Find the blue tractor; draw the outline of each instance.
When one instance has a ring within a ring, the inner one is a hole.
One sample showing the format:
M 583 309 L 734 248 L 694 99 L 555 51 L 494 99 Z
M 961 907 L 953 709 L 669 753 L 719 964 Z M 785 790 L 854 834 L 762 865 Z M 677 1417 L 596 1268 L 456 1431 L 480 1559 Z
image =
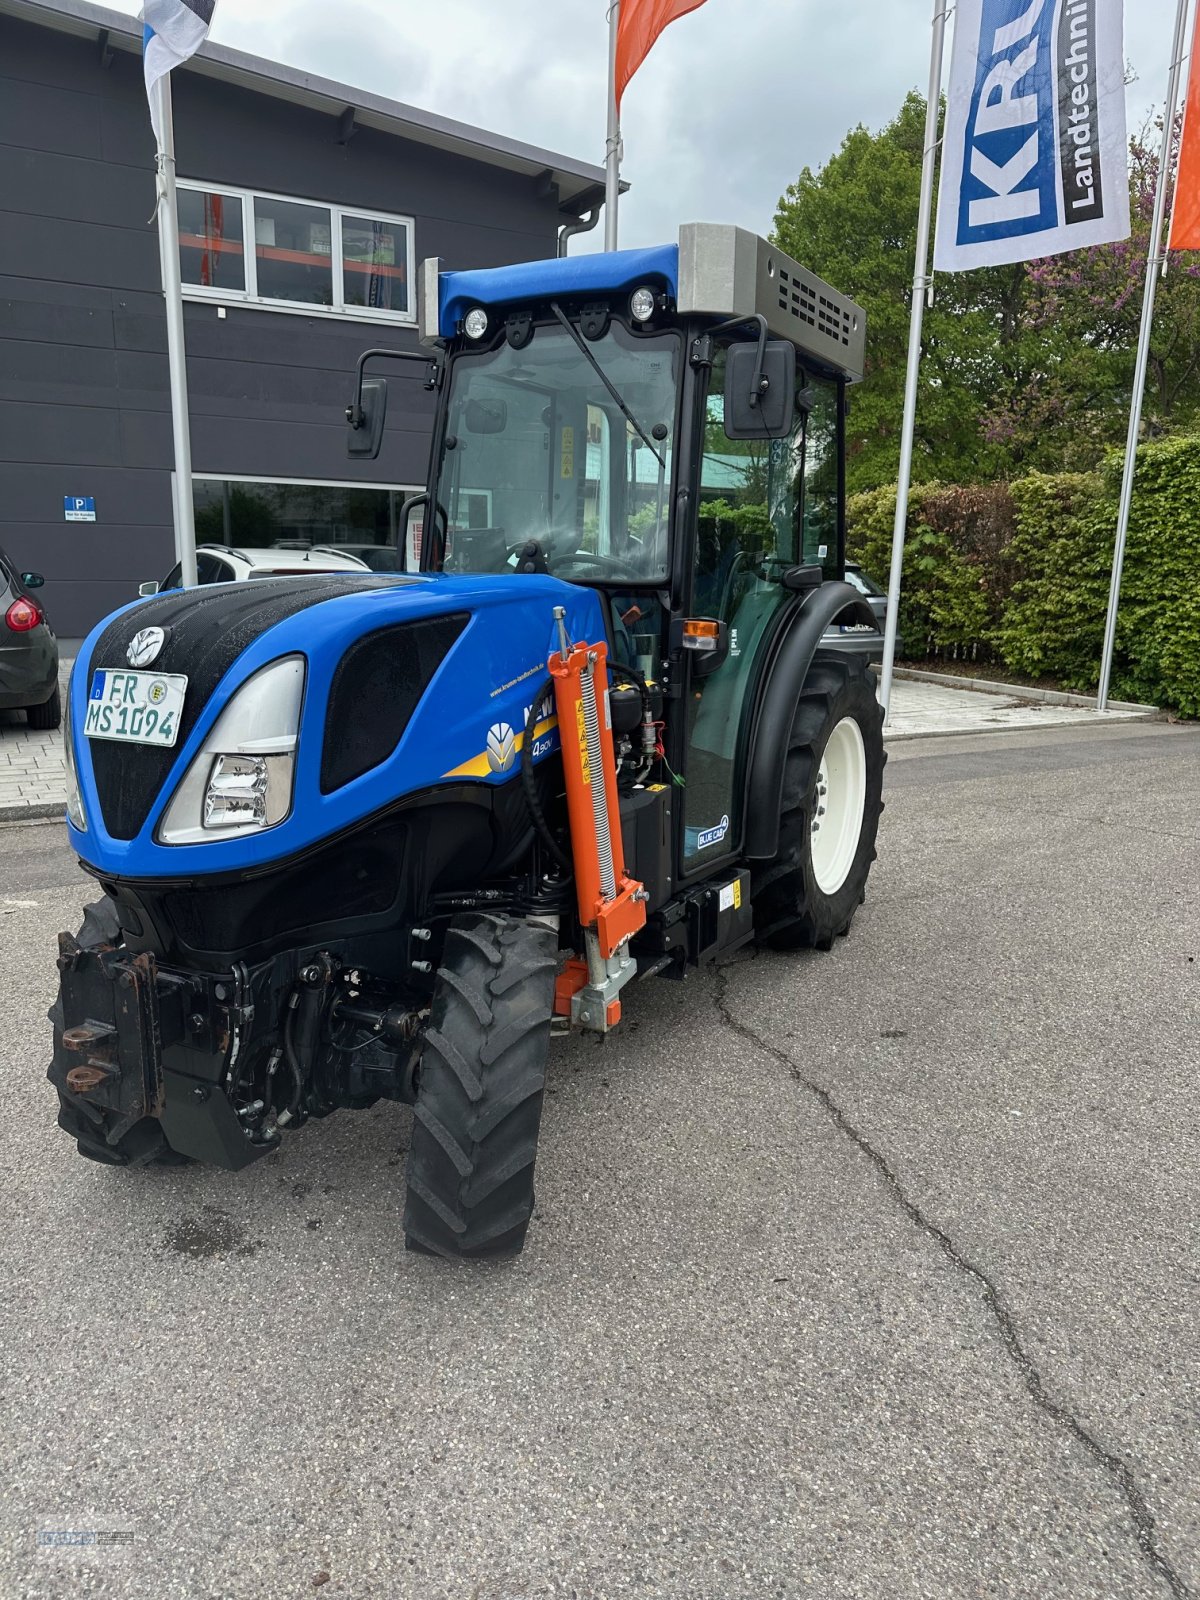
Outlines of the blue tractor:
M 61 1125 L 87 1158 L 120 1166 L 193 1159 L 236 1170 L 268 1154 L 309 1119 L 391 1098 L 415 1107 L 403 1225 L 408 1247 L 448 1257 L 500 1256 L 521 1249 L 529 1223 L 546 1066 L 555 1031 L 617 1029 L 631 981 L 680 978 L 744 945 L 830 948 L 862 903 L 881 811 L 882 717 L 864 654 L 828 648 L 830 629 L 874 626 L 868 603 L 843 581 L 846 390 L 863 371 L 862 310 L 769 244 L 733 227 L 689 224 L 671 246 L 462 272 L 421 268 L 421 352 L 369 351 L 360 361 L 347 423 L 351 454 L 376 455 L 386 423 L 381 359 L 415 362 L 438 397 L 428 485 L 403 510 L 404 572 L 286 576 L 164 593 L 129 605 L 98 625 L 80 651 L 69 694 L 69 840 L 102 892 L 76 935 L 61 935 L 52 1065 Z

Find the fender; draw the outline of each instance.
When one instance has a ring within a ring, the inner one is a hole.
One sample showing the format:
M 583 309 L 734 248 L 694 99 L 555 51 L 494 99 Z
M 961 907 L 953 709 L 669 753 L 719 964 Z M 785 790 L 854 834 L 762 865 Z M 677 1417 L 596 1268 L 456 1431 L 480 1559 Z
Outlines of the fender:
M 746 781 L 746 834 L 743 855 L 753 860 L 771 859 L 777 853 L 780 811 L 788 745 L 796 704 L 822 638 L 830 624 L 843 618 L 875 627 L 875 618 L 866 600 L 848 583 L 833 581 L 812 589 L 796 609 L 768 666 L 765 681 L 759 694 Z

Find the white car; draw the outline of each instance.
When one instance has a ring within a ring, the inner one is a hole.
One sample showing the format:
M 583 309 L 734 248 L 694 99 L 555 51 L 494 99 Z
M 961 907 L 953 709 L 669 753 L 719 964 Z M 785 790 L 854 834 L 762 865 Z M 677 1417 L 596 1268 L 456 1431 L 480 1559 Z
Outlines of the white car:
M 244 550 L 216 545 L 202 545 L 197 548 L 198 581 L 200 585 L 300 574 L 363 573 L 371 570 L 365 561 L 353 554 L 336 552 L 331 549 L 292 549 L 270 548 Z M 138 593 L 143 597 L 183 587 L 181 565 L 177 563 L 162 582 L 152 581 L 141 584 Z

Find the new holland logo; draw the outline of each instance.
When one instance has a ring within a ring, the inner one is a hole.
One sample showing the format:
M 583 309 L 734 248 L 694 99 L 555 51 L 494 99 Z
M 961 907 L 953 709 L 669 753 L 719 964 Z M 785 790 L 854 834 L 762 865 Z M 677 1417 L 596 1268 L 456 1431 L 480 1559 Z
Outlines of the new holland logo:
M 149 666 L 157 659 L 165 643 L 166 635 L 163 629 L 155 626 L 140 630 L 129 643 L 126 654 L 129 665 L 136 668 Z
M 513 729 L 506 723 L 501 722 L 490 726 L 487 737 L 487 758 L 492 771 L 498 773 L 507 771 L 514 763 L 516 756 L 516 743 Z

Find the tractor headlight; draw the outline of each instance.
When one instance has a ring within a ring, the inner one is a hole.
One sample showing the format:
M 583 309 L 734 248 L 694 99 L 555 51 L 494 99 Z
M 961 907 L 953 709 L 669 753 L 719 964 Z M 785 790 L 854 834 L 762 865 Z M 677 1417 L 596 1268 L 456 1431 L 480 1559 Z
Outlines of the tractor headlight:
M 280 824 L 290 812 L 293 798 L 295 759 L 305 679 L 305 658 L 292 654 L 264 667 L 246 682 L 224 709 L 174 794 L 156 833 L 159 842 L 173 845 L 198 843 L 262 832 Z
M 480 307 L 475 307 L 468 311 L 464 319 L 463 326 L 466 336 L 475 342 L 482 339 L 488 330 L 488 317 L 486 311 Z
M 656 308 L 657 298 L 654 290 L 647 286 L 641 286 L 634 290 L 630 299 L 630 311 L 634 320 L 638 322 L 648 322 L 653 316 Z
M 87 822 L 84 812 L 73 747 L 71 716 L 71 690 L 68 684 L 63 716 L 63 745 L 66 776 L 66 815 L 71 824 L 79 831 L 87 831 Z

